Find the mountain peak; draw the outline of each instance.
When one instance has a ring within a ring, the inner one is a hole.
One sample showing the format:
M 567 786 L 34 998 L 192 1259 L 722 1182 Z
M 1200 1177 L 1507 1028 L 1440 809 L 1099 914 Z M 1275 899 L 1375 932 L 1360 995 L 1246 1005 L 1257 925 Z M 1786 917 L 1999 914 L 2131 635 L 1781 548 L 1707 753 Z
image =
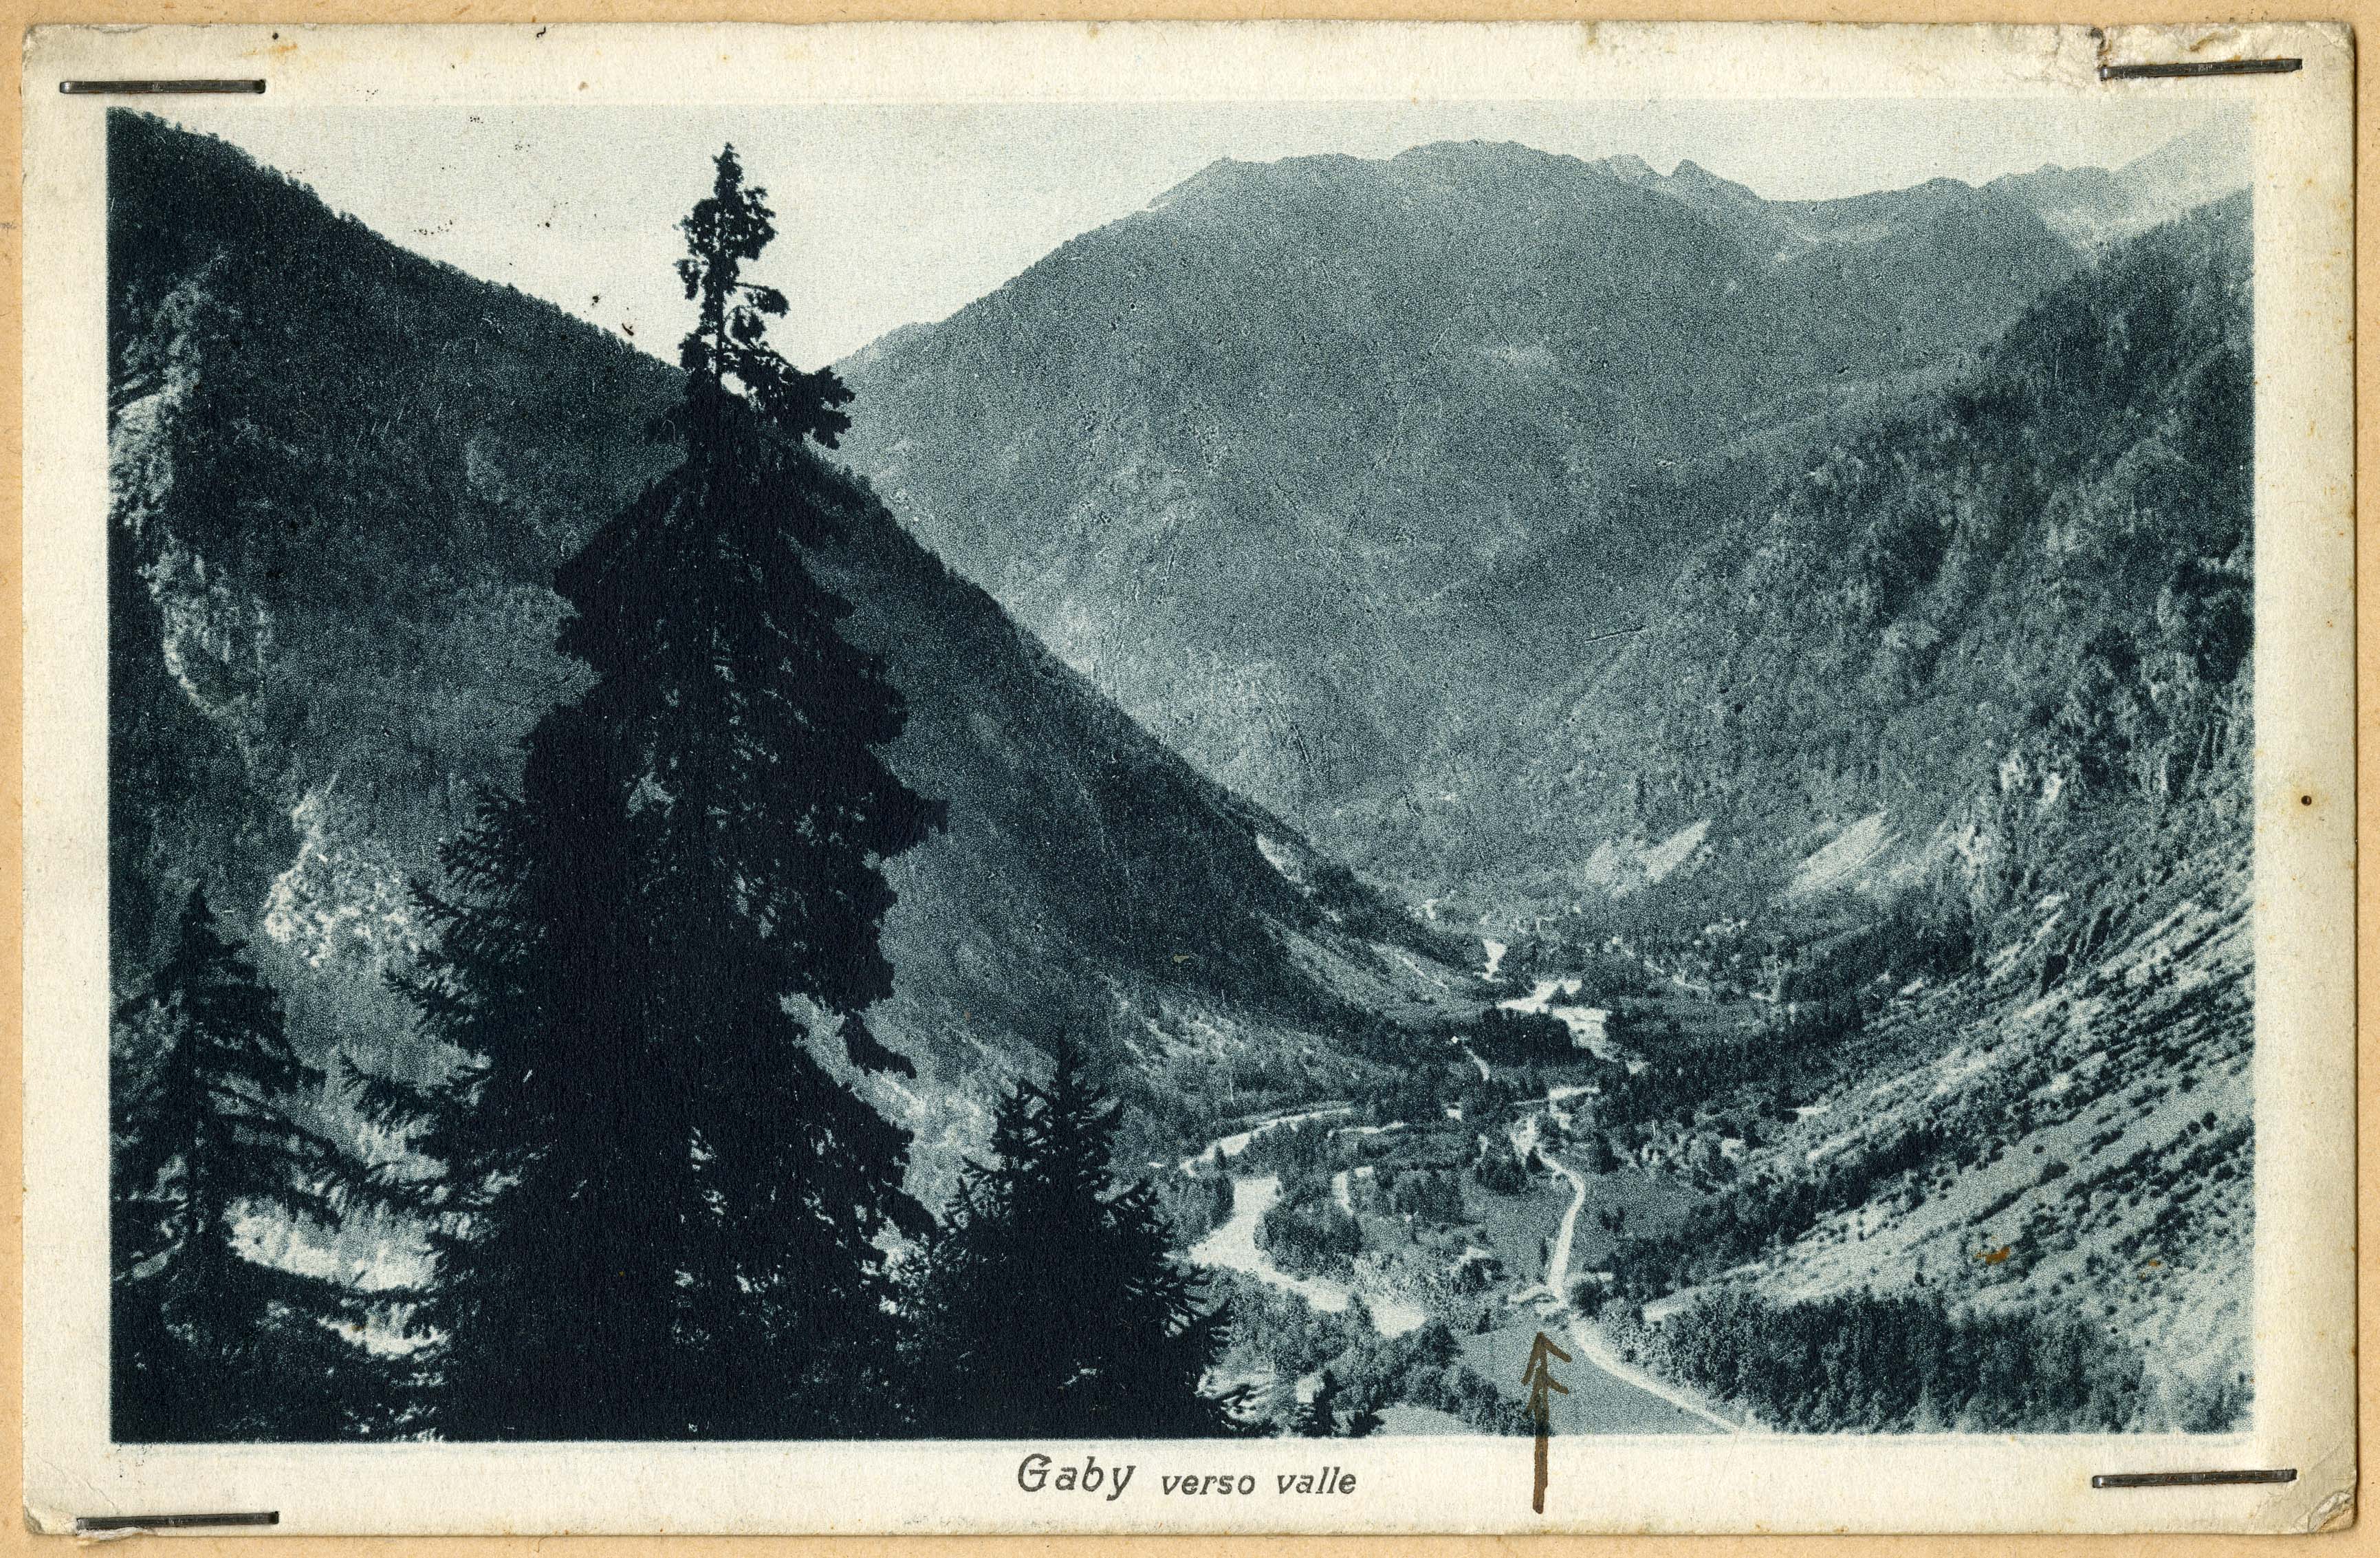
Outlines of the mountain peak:
M 1689 159 L 1681 159 L 1661 187 L 1671 195 L 1689 201 L 1706 211 L 1718 206 L 1748 209 L 1765 208 L 1769 203 L 1747 186 L 1718 175 Z
M 168 712 L 128 729 L 139 771 L 191 773 L 113 899 L 126 954 L 140 953 L 128 908 L 179 900 L 181 881 L 221 882 L 235 921 L 261 945 L 290 944 L 264 921 L 273 882 L 297 877 L 290 859 L 339 858 L 338 873 L 304 885 L 310 913 L 343 924 L 356 903 L 404 902 L 405 882 L 437 870 L 437 843 L 468 822 L 452 797 L 517 782 L 520 733 L 578 674 L 550 644 L 554 565 L 650 482 L 665 456 L 640 431 L 680 396 L 676 372 L 560 310 L 399 250 L 224 143 L 123 113 L 108 122 L 112 298 L 120 328 L 144 349 L 200 351 L 221 414 L 258 432 L 241 465 L 183 463 L 144 493 L 142 545 L 183 544 L 207 559 L 207 581 L 273 627 L 242 663 L 238 712 L 217 724 L 170 676 L 172 640 L 155 611 L 117 630 L 112 692 Z M 901 979 L 870 1022 L 937 1083 L 903 1105 L 930 1144 L 965 1124 L 963 1082 L 987 1066 L 1071 1035 L 1105 1035 L 1117 1013 L 1193 1010 L 1241 1031 L 1291 1031 L 1341 1019 L 1353 990 L 1371 1010 L 1403 988 L 1329 917 L 1355 915 L 1412 940 L 1394 910 L 1337 882 L 1326 907 L 1273 862 L 1311 854 L 1292 827 L 1196 773 L 912 537 L 864 485 L 821 460 L 814 479 L 839 519 L 832 540 L 805 550 L 820 583 L 852 606 L 845 636 L 881 661 L 909 715 L 886 758 L 905 785 L 950 802 L 947 832 L 896 861 L 883 944 Z M 403 1067 L 421 1053 L 371 943 L 342 938 L 338 956 L 286 958 L 298 1041 L 332 1042 L 315 1013 L 332 1013 Z M 305 709 L 370 707 L 425 664 L 458 667 L 436 717 L 308 722 Z M 258 321 L 243 349 L 186 334 L 176 300 L 191 298 Z M 428 404 L 415 437 L 356 452 L 322 426 L 384 426 Z M 127 450 L 193 434 L 180 405 L 114 433 Z M 272 493 L 311 493 L 303 509 L 224 495 L 235 475 Z M 944 326 L 909 327 L 875 357 L 895 359 Z M 302 839 L 285 820 L 297 797 L 320 814 Z M 349 349 L 375 363 L 370 375 L 342 372 Z M 282 742 L 251 738 L 249 729 L 302 732 Z
M 1787 264 L 1843 224 L 1804 238 L 1754 193 L 1691 163 L 1664 177 L 1635 155 L 1592 163 L 1506 141 L 1437 141 L 1390 157 L 1220 164 L 1182 189 L 1173 205 L 1080 236 L 988 297 L 852 370 L 860 412 L 843 449 L 896 501 L 905 523 L 1204 772 L 1366 862 L 1388 858 L 1359 807 L 1398 791 L 1445 715 L 1440 663 L 1502 654 L 1500 612 L 1452 627 L 1441 603 L 1664 462 L 1687 461 L 1801 405 L 1811 384 L 1862 383 L 1980 345 L 2074 262 L 2021 208 L 1989 244 L 1990 274 L 1945 296 L 1945 241 L 1921 202 L 1885 199 L 1863 215 L 1859 249 L 1800 269 Z M 1613 557 L 1661 554 L 1670 542 L 1626 539 Z
M 2246 187 L 2251 176 L 2242 120 L 2218 117 L 2208 121 L 2114 170 L 2096 166 L 2066 167 L 2052 164 L 1992 180 L 1988 190 L 2027 204 L 2062 237 L 2087 249 L 2099 249 Z
M 1477 158 L 1508 161 L 1545 162 L 1572 160 L 1515 140 L 1470 139 L 1462 140 L 1445 140 L 1428 142 L 1407 149 L 1389 161 Z

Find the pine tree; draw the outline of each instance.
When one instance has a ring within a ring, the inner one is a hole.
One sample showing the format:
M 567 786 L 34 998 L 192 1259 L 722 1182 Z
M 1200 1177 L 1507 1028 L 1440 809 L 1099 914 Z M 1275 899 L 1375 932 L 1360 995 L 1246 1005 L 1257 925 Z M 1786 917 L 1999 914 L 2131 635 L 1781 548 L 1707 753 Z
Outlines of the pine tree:
M 244 1215 L 335 1226 L 341 1194 L 358 1176 L 331 1142 L 292 1116 L 295 1102 L 322 1092 L 325 1074 L 300 1060 L 286 1040 L 280 1003 L 237 943 L 221 933 L 201 891 L 184 906 L 172 951 L 146 987 L 120 1004 L 116 1016 L 112 1153 L 112 1434 L 121 1442 L 326 1440 L 359 1434 L 389 1415 L 393 1371 L 330 1328 L 364 1319 L 365 1297 L 327 1281 L 261 1263 L 242 1253 L 237 1235 Z
M 1357 1392 L 1344 1420 L 1343 1435 L 1350 1438 L 1365 1438 L 1376 1434 L 1385 1426 L 1380 1408 L 1383 1403 L 1380 1390 L 1375 1385 L 1368 1385 Z
M 1314 1392 L 1301 1410 L 1293 1427 L 1298 1437 L 1316 1438 L 1334 1437 L 1340 1434 L 1339 1406 L 1342 1388 L 1334 1373 L 1327 1367 L 1319 1376 Z
M 1091 1085 L 1072 1045 L 1060 1045 L 1048 1084 L 1021 1081 L 995 1110 L 990 1164 L 970 1162 L 947 1219 L 927 1251 L 912 1370 L 924 1384 L 916 1431 L 930 1438 L 1172 1438 L 1238 1432 L 1239 1397 L 1208 1395 L 1199 1386 L 1228 1339 L 1224 1312 L 1201 1306 L 1198 1280 L 1175 1261 L 1152 1188 L 1145 1179 L 1116 1188 L 1109 1167 L 1121 1109 Z
M 864 1012 L 892 990 L 880 927 L 894 900 L 880 864 L 928 837 L 940 810 L 905 787 L 880 758 L 905 717 L 880 662 L 840 636 L 849 606 L 817 583 L 802 551 L 835 533 L 821 466 L 803 438 L 832 444 L 848 394 L 830 371 L 796 372 L 765 344 L 765 319 L 786 311 L 783 296 L 740 275 L 774 236 L 764 191 L 747 186 L 732 146 L 717 158 L 714 188 L 681 225 L 690 250 L 678 268 L 698 320 L 684 344 L 685 397 L 654 429 L 684 456 L 559 571 L 556 588 L 571 609 L 558 645 L 593 670 L 593 686 L 541 720 L 528 737 L 520 794 L 491 796 L 445 857 L 450 895 L 423 895 L 440 942 L 407 985 L 428 1028 L 468 1057 L 430 1098 L 418 1145 L 449 1167 L 452 1185 L 435 1237 L 441 1288 L 422 1319 L 440 1333 L 438 1430 L 455 1438 L 831 1437 L 883 1430 L 890 1344 L 880 1234 L 929 1224 L 902 1187 L 908 1137 L 862 1102 L 815 1050 L 836 1036 L 854 1067 L 914 1073 L 870 1032 Z

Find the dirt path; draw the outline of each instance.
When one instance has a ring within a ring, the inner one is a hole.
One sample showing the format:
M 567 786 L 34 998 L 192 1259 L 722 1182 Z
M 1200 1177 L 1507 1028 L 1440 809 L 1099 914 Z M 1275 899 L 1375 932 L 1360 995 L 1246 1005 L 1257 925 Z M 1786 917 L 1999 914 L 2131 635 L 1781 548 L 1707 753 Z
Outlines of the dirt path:
M 1593 1322 L 1573 1315 L 1568 1318 L 1567 1329 L 1578 1349 L 1579 1360 L 1592 1365 L 1662 1400 L 1675 1407 L 1726 1433 L 1746 1432 L 1745 1426 L 1717 1414 L 1694 1394 L 1625 1361 L 1612 1348 Z
M 1269 1284 L 1299 1293 L 1317 1310 L 1339 1314 L 1347 1308 L 1354 1291 L 1345 1284 L 1327 1278 L 1296 1276 L 1280 1270 L 1258 1245 L 1255 1236 L 1265 1212 L 1278 1200 L 1280 1189 L 1278 1175 L 1235 1177 L 1232 1214 L 1188 1251 L 1191 1262 L 1239 1271 Z M 1385 1336 L 1396 1336 L 1425 1324 L 1430 1317 L 1421 1307 L 1397 1295 L 1362 1294 L 1375 1328 Z
M 1600 1369 L 1725 1432 L 1742 1432 L 1742 1426 L 1716 1413 L 1696 1395 L 1627 1362 L 1617 1354 L 1596 1325 L 1570 1309 L 1567 1289 L 1576 1223 L 1586 1196 L 1585 1180 L 1570 1167 L 1541 1150 L 1540 1158 L 1572 1185 L 1573 1195 L 1549 1252 L 1546 1282 L 1540 1292 L 1552 1302 L 1546 1316 L 1560 1315 L 1578 1350 L 1578 1360 Z
M 1548 1154 L 1540 1152 L 1541 1159 L 1570 1182 L 1572 1187 L 1572 1199 L 1560 1223 L 1555 1242 L 1550 1249 L 1546 1281 L 1548 1288 L 1560 1302 L 1568 1305 L 1570 1269 L 1577 1221 L 1585 1204 L 1586 1190 L 1585 1179 Z
M 1562 1218 L 1549 1252 L 1544 1283 L 1513 1295 L 1514 1301 L 1525 1301 L 1538 1295 L 1549 1296 L 1558 1307 L 1568 1308 L 1567 1284 L 1576 1224 L 1585 1199 L 1585 1180 L 1548 1153 L 1539 1150 L 1540 1159 L 1572 1184 L 1572 1199 Z

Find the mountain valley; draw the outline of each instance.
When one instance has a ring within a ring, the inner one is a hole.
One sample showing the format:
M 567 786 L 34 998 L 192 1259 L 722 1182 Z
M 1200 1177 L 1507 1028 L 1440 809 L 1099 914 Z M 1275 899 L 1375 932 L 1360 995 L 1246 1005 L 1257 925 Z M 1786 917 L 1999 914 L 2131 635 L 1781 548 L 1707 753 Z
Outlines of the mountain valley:
M 853 431 L 810 468 L 841 531 L 809 558 L 909 711 L 888 765 L 948 812 L 936 836 L 887 864 L 894 992 L 868 1019 L 917 1073 L 853 1080 L 914 1138 L 911 1187 L 940 1207 L 988 1136 L 994 1095 L 1071 1041 L 1123 1105 L 1117 1150 L 1234 1310 L 1223 1364 L 1282 1428 L 1344 1386 L 1406 1431 L 1517 1431 L 1518 1354 L 1543 1324 L 1591 1346 L 1564 1431 L 2225 1429 L 2247 1412 L 2252 1205 L 2252 542 L 2249 208 L 2225 142 L 2202 138 L 2112 171 L 2060 169 L 1819 201 L 1773 201 L 1708 172 L 1478 143 L 1208 167 L 1130 217 L 1081 236 L 947 321 L 897 330 L 846 361 Z M 669 462 L 646 432 L 680 392 L 679 371 L 541 301 L 413 256 L 223 143 L 124 113 L 110 120 L 111 936 L 119 992 L 157 967 L 185 895 L 201 885 L 276 990 L 310 1057 L 415 1085 L 452 1066 L 390 986 L 430 934 L 415 896 L 482 792 L 520 783 L 520 737 L 586 676 L 555 649 L 554 569 Z M 369 1282 L 419 1274 L 412 1232 L 395 1221 L 270 1257 Z M 1853 1356 L 1888 1309 L 1925 1356 Z M 319 1122 L 369 1153 L 388 1144 L 328 1095 Z

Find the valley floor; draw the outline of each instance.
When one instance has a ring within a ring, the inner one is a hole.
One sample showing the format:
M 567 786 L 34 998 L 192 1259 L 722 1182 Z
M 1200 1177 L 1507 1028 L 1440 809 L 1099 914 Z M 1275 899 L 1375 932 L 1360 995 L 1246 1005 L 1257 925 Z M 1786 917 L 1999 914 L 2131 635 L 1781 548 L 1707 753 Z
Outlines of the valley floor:
M 1546 1248 L 1541 1266 L 1515 1268 L 1515 1275 L 1459 1301 L 1440 1294 L 1429 1305 L 1397 1288 L 1286 1272 L 1274 1262 L 1257 1238 L 1265 1214 L 1280 1202 L 1279 1175 L 1234 1175 L 1232 1214 L 1189 1250 L 1193 1264 L 1237 1272 L 1299 1297 L 1318 1312 L 1343 1316 L 1357 1300 L 1379 1336 L 1401 1337 L 1432 1321 L 1458 1319 L 1475 1329 L 1457 1343 L 1461 1362 L 1518 1401 L 1520 1379 L 1536 1334 L 1548 1330 L 1571 1350 L 1572 1361 L 1557 1370 L 1569 1394 L 1554 1395 L 1551 1427 L 1559 1434 L 1633 1435 L 1738 1431 L 1739 1427 L 1694 1392 L 1658 1378 L 1622 1358 L 1594 1322 L 1556 1296 L 1570 1291 L 1576 1224 L 1589 1199 L 1588 1181 L 1548 1155 L 1552 1175 L 1496 1207 L 1476 1231 L 1490 1243 L 1521 1256 L 1533 1240 Z M 1444 1411 L 1402 1401 L 1384 1409 L 1382 1432 L 1427 1434 L 1478 1431 Z M 1275 1117 L 1216 1141 L 1227 1156 L 1269 1128 L 1328 1116 L 1303 1111 Z M 1523 1114 L 1524 1128 L 1533 1128 L 1537 1115 Z M 1336 1175 L 1343 1205 L 1346 1174 Z M 1540 1229 L 1554 1229 L 1548 1247 Z M 1521 1286 L 1532 1269 L 1536 1280 Z
M 1672 968 L 1611 1004 L 1614 1029 L 1548 1007 L 1541 973 L 1481 985 L 1559 1034 L 1559 1047 L 1518 1053 L 1494 1018 L 1419 1065 L 1434 1093 L 1399 1092 L 1399 1119 L 1359 1099 L 1244 1123 L 1182 1170 L 1231 1176 L 1230 1211 L 1189 1254 L 1278 1298 L 1239 1304 L 1237 1376 L 1285 1398 L 1310 1396 L 1323 1370 L 1370 1372 L 1387 1432 L 1515 1431 L 1523 1367 L 1540 1329 L 1570 1352 L 1554 1431 L 1605 1434 L 2002 1427 L 2047 1431 L 2223 1426 L 2242 1411 L 2249 1178 L 2244 906 L 2216 892 L 2176 892 L 2130 936 L 2107 936 L 2061 980 L 2034 975 L 2021 944 L 1951 978 L 1886 980 L 1815 1029 L 1723 980 L 1685 980 Z M 2041 1378 L 2022 1389 L 1970 1391 L 1937 1372 L 1988 1355 Z M 1850 1362 L 1821 1334 L 1796 1354 L 1783 1338 L 1821 1312 L 1888 1352 Z M 2057 896 L 2043 900 L 2032 943 L 2056 944 L 2068 919 Z M 1446 1353 L 1417 1365 L 1406 1353 L 1435 1335 Z M 1805 1392 L 1764 1377 L 1815 1369 Z

